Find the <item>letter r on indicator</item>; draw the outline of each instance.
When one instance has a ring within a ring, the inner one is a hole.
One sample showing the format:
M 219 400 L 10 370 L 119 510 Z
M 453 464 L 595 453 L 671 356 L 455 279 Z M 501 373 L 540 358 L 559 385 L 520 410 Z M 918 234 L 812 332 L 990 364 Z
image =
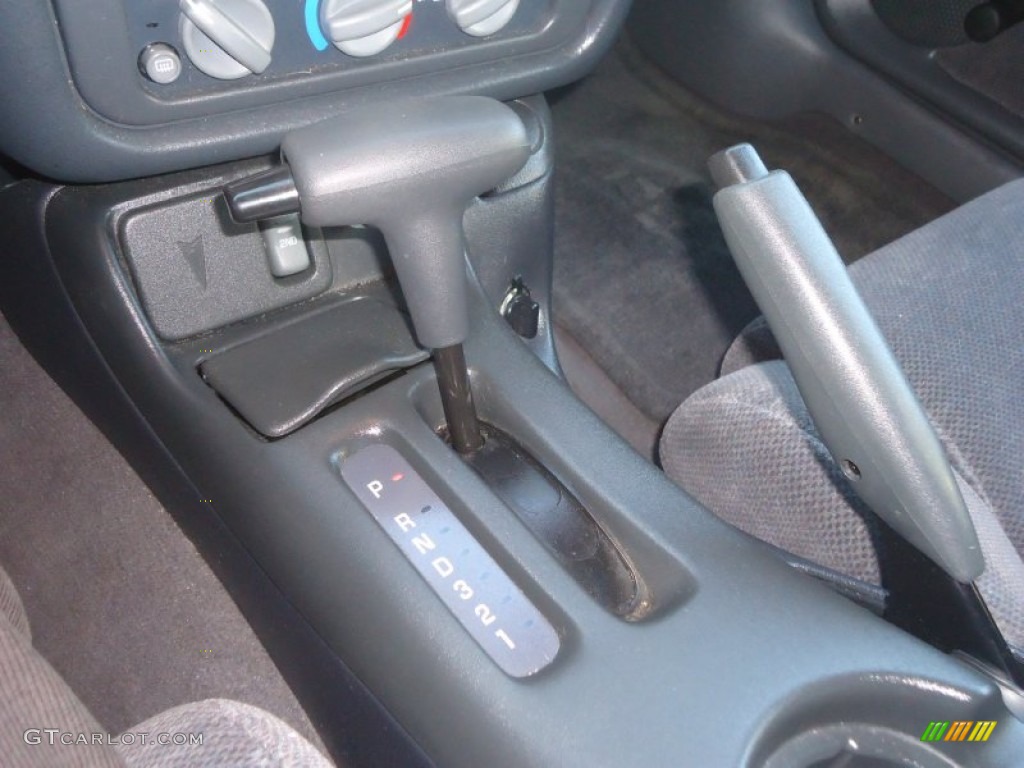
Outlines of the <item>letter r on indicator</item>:
M 369 491 L 373 494 L 376 499 L 380 499 L 384 486 L 381 482 L 377 480 L 373 480 L 366 486 Z

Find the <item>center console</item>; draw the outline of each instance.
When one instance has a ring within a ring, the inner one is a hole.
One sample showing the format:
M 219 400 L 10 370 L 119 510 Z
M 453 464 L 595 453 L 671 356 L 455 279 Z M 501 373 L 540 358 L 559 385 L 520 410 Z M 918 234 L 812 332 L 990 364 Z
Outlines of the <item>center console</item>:
M 217 357 L 309 322 L 356 299 L 400 306 L 380 242 L 358 230 L 324 230 L 310 251 L 331 268 L 328 288 L 306 300 L 185 338 L 166 338 L 153 323 L 135 276 L 131 222 L 142 213 L 164 216 L 166 241 L 178 241 L 175 207 L 194 200 L 210 211 L 210 237 L 244 238 L 257 254 L 264 249 L 256 224 L 237 232 L 223 212 L 222 185 L 268 167 L 257 161 L 155 179 L 92 188 L 21 184 L 5 193 L 4 205 L 16 213 L 17 248 L 5 262 L 3 310 L 28 343 L 101 423 L 138 423 L 135 438 L 161 445 L 167 467 L 187 478 L 203 515 L 221 520 L 305 622 L 431 760 L 440 765 L 815 765 L 844 753 L 870 764 L 950 765 L 950 751 L 918 740 L 929 721 L 998 721 L 992 740 L 967 758 L 977 765 L 1009 765 L 1024 743 L 1022 728 L 1007 711 L 999 687 L 967 666 L 919 642 L 780 561 L 774 554 L 716 520 L 607 429 L 565 386 L 551 352 L 549 330 L 550 177 L 546 172 L 474 203 L 465 217 L 471 281 L 466 355 L 481 420 L 508 437 L 555 483 L 547 486 L 578 500 L 634 576 L 638 598 L 631 611 L 614 610 L 571 571 L 535 527 L 512 512 L 495 485 L 456 454 L 439 433 L 445 421 L 433 368 L 413 357 L 394 364 L 391 373 L 336 399 L 282 437 L 264 434 L 201 375 Z M 511 276 L 521 275 L 541 305 L 541 331 L 532 341 L 521 338 L 497 311 Z M 321 698 L 316 720 L 329 731 L 338 712 Z M 343 362 L 351 351 L 340 338 L 334 354 Z M 545 130 L 550 127 L 540 102 L 531 103 Z M 139 446 L 120 441 L 128 456 L 143 456 Z M 547 150 L 541 145 L 531 160 L 542 164 Z M 61 306 L 41 319 L 38 306 Z

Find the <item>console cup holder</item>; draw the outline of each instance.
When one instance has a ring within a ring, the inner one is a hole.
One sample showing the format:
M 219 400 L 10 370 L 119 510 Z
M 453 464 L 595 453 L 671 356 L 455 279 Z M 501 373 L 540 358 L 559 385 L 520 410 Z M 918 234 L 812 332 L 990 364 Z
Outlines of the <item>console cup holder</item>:
M 785 742 L 762 764 L 767 768 L 902 768 L 909 766 L 925 768 L 951 768 L 958 764 L 925 743 L 908 738 L 908 734 L 881 727 L 858 723 L 843 723 L 811 729 Z
M 944 683 L 892 673 L 867 674 L 813 683 L 782 706 L 760 733 L 750 751 L 747 765 L 768 768 L 882 768 L 912 766 L 923 768 L 952 768 L 973 764 L 983 745 L 921 740 L 932 722 L 978 722 L 1006 720 L 1008 714 L 997 691 L 988 697 Z

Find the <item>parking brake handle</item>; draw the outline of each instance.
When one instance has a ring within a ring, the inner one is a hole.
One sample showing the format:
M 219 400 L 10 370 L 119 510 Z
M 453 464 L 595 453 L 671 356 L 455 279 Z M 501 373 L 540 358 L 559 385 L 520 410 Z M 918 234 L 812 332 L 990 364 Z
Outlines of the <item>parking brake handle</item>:
M 287 134 L 281 147 L 284 164 L 267 173 L 233 183 L 225 189 L 225 197 L 236 220 L 251 221 L 298 210 L 305 224 L 323 227 L 365 224 L 382 230 L 420 343 L 433 350 L 451 440 L 459 452 L 472 452 L 482 445 L 462 350 L 468 329 L 465 245 L 462 220 L 471 199 L 490 190 L 519 170 L 529 157 L 530 145 L 525 127 L 513 110 L 495 100 L 474 96 L 455 96 L 367 106 Z
M 719 189 L 713 204 L 735 261 L 775 335 L 804 400 L 827 447 L 859 496 L 893 529 L 961 584 L 973 582 L 985 568 L 977 535 L 941 443 L 882 334 L 852 282 L 835 247 L 790 175 L 782 170 L 768 172 L 753 147 L 747 143 L 719 152 L 708 163 Z

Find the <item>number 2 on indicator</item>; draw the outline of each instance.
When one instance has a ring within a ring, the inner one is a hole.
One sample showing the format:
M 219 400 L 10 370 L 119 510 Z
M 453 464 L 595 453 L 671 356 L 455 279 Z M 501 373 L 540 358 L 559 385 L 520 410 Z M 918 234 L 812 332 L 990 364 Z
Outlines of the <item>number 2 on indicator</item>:
M 474 610 L 475 614 L 479 617 L 484 626 L 488 626 L 494 622 L 497 618 L 491 611 L 487 605 L 480 603 Z

